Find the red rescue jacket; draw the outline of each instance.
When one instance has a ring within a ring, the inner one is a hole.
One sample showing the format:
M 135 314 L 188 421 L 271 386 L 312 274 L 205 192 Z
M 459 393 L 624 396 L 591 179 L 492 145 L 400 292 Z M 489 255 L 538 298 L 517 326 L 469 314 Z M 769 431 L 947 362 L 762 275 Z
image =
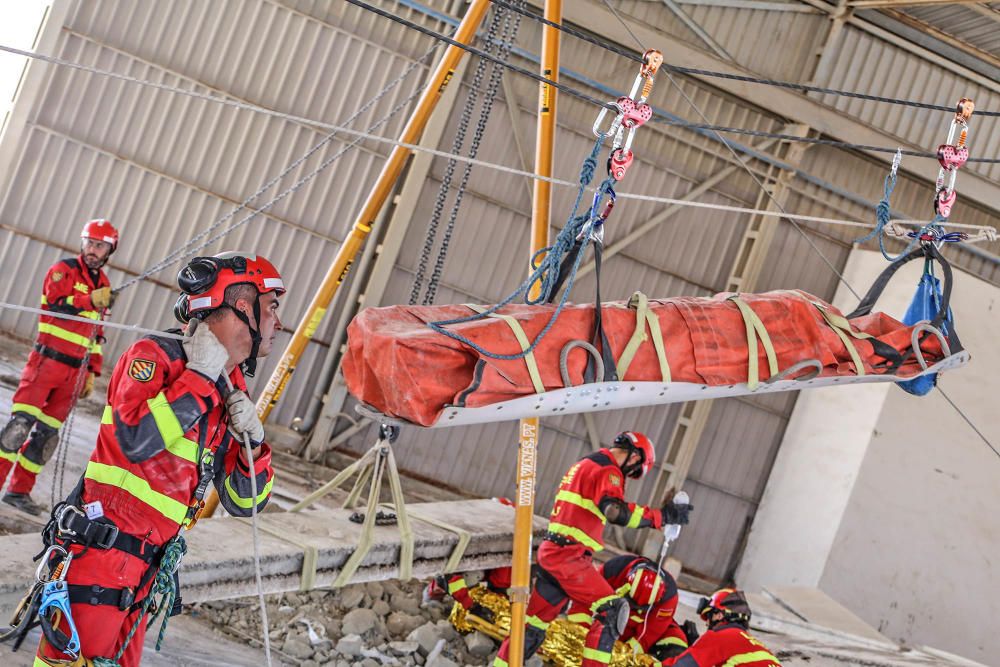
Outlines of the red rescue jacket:
M 740 667 L 780 667 L 780 662 L 761 642 L 752 636 L 746 628 L 737 624 L 726 624 L 707 631 L 683 653 L 673 658 L 667 658 L 661 663 L 665 666 L 684 667 L 722 667 L 726 665 L 740 665 Z
M 618 501 L 627 506 L 628 518 L 624 525 L 630 528 L 649 527 L 660 528 L 662 519 L 660 511 L 632 503 L 624 503 L 625 476 L 606 447 L 578 462 L 563 477 L 556 496 L 547 531 L 571 538 L 595 552 L 604 549 L 603 534 L 607 519 L 602 509 L 607 501 Z
M 111 286 L 103 270 L 98 270 L 96 282 L 80 256 L 61 260 L 52 266 L 47 273 L 44 281 L 41 308 L 48 311 L 63 313 L 91 319 L 98 323 L 107 314 L 96 310 L 91 303 L 90 294 L 94 289 Z M 93 325 L 81 322 L 42 315 L 39 320 L 37 343 L 58 353 L 76 359 L 83 359 L 89 348 L 88 370 L 99 376 L 102 368 L 103 326 L 97 326 L 95 333 Z
M 665 648 L 675 646 L 686 649 L 688 645 L 685 633 L 677 624 L 674 616 L 678 603 L 678 591 L 675 579 L 666 572 L 660 571 L 665 585 L 663 592 L 658 601 L 651 606 L 647 613 L 636 610 L 631 611 L 628 623 L 619 640 L 626 643 L 641 654 L 653 654 L 657 648 Z M 634 565 L 647 559 L 629 554 L 625 554 L 613 558 L 600 566 L 599 571 L 613 588 L 618 591 L 628 586 L 628 574 Z M 593 617 L 588 607 L 572 601 L 567 613 L 569 620 L 588 625 Z
M 223 400 L 225 386 L 185 367 L 186 358 L 180 341 L 152 336 L 139 340 L 126 350 L 114 368 L 108 390 L 108 401 L 100 427 L 97 444 L 85 472 L 82 503 L 100 502 L 102 513 L 124 532 L 159 546 L 174 536 L 182 525 L 189 525 L 210 482 L 214 483 L 225 511 L 235 516 L 250 516 L 254 502 L 251 491 L 250 473 L 241 444 L 227 431 L 228 417 Z M 258 495 L 255 501 L 259 512 L 266 505 L 272 486 L 271 450 L 265 443 L 254 463 Z M 235 388 L 245 390 L 246 384 L 238 366 L 229 376 Z

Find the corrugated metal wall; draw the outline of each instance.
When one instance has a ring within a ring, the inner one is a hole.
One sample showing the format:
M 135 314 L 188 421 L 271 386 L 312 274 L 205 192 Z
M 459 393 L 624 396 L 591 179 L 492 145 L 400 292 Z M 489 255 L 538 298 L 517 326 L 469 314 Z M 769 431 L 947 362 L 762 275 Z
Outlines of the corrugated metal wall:
M 3 300 L 36 304 L 42 269 L 75 245 L 80 222 L 104 214 L 123 227 L 123 241 L 110 276 L 116 282 L 149 266 L 222 215 L 325 135 L 313 127 L 61 68 L 50 68 L 14 149 L 7 186 L 0 199 L 0 258 L 23 279 L 0 288 Z M 433 45 L 430 40 L 345 3 L 314 0 L 175 0 L 153 3 L 131 0 L 72 2 L 53 55 L 145 79 L 230 97 L 324 122 L 340 122 Z M 796 396 L 789 394 L 716 402 L 685 486 L 698 507 L 696 520 L 677 544 L 677 552 L 693 569 L 721 578 L 739 555 L 741 535 L 755 511 Z M 280 265 L 292 290 L 282 306 L 286 321 L 296 323 L 388 151 L 387 146 L 371 142 L 346 155 L 312 183 L 208 250 L 255 247 Z M 687 208 L 607 261 L 601 287 L 605 300 L 626 298 L 638 288 L 653 296 L 704 295 L 723 289 L 747 223 L 746 217 Z M 521 177 L 474 169 L 437 301 L 496 301 L 520 282 L 527 260 L 530 202 Z M 479 495 L 512 495 L 516 437 L 513 423 L 428 432 L 406 431 L 396 447 L 403 468 Z M 687 6 L 686 10 L 742 64 L 773 78 L 808 78 L 827 18 L 816 14 Z M 626 190 L 678 197 L 731 163 L 725 147 L 682 130 L 651 125 L 642 129 Z M 782 224 L 759 282 L 759 289 L 798 287 L 829 298 L 837 277 L 817 267 L 814 252 L 800 235 Z M 537 87 L 533 80 L 511 78 L 514 100 L 497 100 L 479 158 L 520 167 L 512 132 L 518 132 L 531 153 Z M 539 463 L 539 512 L 550 504 L 559 478 L 573 462 L 592 449 L 581 416 L 543 421 Z M 842 150 L 815 146 L 807 151 L 801 170 L 872 200 L 878 199 L 886 165 Z M 381 303 L 405 303 L 444 166 L 438 158 L 416 205 L 414 219 Z M 590 130 L 597 112 L 593 105 L 561 95 L 556 175 L 573 181 L 593 141 Z M 786 120 L 682 77 L 679 82 L 714 123 L 781 131 Z M 174 266 L 122 296 L 113 319 L 155 327 L 169 325 Z M 564 65 L 618 91 L 631 85 L 635 66 L 586 43 L 566 37 L 561 55 Z M 303 412 L 332 335 L 334 318 L 327 318 L 274 416 L 284 425 Z M 679 406 L 597 414 L 597 431 L 605 441 L 624 428 L 638 428 L 663 443 L 677 422 Z M 788 209 L 800 213 L 870 217 L 870 212 L 823 188 L 797 179 L 791 186 Z M 844 78 L 872 54 L 851 42 L 867 38 L 850 32 L 826 84 L 875 88 L 885 69 L 866 71 L 867 81 Z M 943 130 L 850 104 L 842 109 L 914 141 L 935 143 Z M 622 10 L 695 45 L 698 39 L 658 2 L 622 2 Z M 609 246 L 665 207 L 649 202 L 622 201 L 608 227 Z M 702 196 L 702 201 L 755 206 L 759 188 L 739 171 Z M 842 266 L 856 229 L 822 227 L 810 237 L 836 267 Z M 928 184 L 902 179 L 894 197 L 894 208 L 919 216 L 927 213 Z M 416 89 L 425 73 L 423 67 L 354 124 L 363 128 Z M 651 101 L 692 120 L 698 118 L 677 91 L 661 78 Z M 382 0 L 378 4 L 437 30 L 449 28 L 413 4 Z M 337 140 L 302 165 L 266 196 L 290 185 L 340 148 Z M 24 337 L 32 335 L 34 318 L 1 313 L 0 327 Z M 556 188 L 552 220 L 561 227 L 575 193 Z M 523 19 L 518 45 L 537 53 L 539 26 Z M 988 223 L 996 213 L 963 201 L 963 221 Z M 962 255 L 961 261 L 995 281 L 997 266 Z M 590 299 L 595 281 L 592 273 L 577 283 L 576 300 Z M 115 356 L 132 337 L 111 335 L 110 356 Z M 446 0 L 424 0 L 422 5 L 443 12 L 455 4 Z M 378 132 L 395 137 L 404 121 L 399 117 Z M 520 127 L 512 128 L 507 103 L 520 108 Z M 647 499 L 650 482 L 631 489 L 633 498 Z M 349 442 L 357 451 L 368 445 L 368 433 Z M 449 149 L 455 131 L 447 130 L 439 148 Z M 458 123 L 462 94 L 448 126 Z

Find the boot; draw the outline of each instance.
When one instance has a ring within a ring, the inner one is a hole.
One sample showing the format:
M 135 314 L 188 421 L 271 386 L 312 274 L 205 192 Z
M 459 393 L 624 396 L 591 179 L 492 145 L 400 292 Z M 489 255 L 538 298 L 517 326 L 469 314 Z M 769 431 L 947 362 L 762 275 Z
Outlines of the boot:
M 31 515 L 38 516 L 42 514 L 44 510 L 42 506 L 34 502 L 28 494 L 16 493 L 7 492 L 3 497 L 2 501 L 14 507 L 19 510 Z

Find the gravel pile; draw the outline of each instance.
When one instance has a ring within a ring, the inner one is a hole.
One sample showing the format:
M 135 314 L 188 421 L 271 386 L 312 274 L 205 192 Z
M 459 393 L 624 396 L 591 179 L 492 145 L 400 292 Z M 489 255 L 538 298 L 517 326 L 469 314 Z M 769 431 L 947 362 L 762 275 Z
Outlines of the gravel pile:
M 498 647 L 492 639 L 479 633 L 460 635 L 447 620 L 452 601 L 422 603 L 423 582 L 384 581 L 361 584 L 340 589 L 285 594 L 267 597 L 270 642 L 277 662 L 304 667 L 324 665 L 370 667 L 397 666 L 454 667 L 490 665 Z M 211 624 L 219 630 L 240 640 L 260 645 L 260 617 L 256 599 L 244 599 L 199 604 L 192 611 L 194 616 Z M 534 659 L 527 664 L 536 666 L 542 664 Z

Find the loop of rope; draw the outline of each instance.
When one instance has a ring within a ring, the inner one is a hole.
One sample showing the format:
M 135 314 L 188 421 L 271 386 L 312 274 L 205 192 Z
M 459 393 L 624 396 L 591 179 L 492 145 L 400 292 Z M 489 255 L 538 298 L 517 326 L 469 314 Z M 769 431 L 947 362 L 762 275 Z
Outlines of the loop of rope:
M 603 138 L 597 138 L 588 158 L 583 161 L 579 179 L 579 186 L 572 210 L 566 223 L 552 245 L 538 251 L 531 259 L 532 271 L 528 278 L 514 291 L 498 303 L 483 311 L 469 316 L 447 320 L 428 322 L 428 328 L 466 345 L 486 357 L 501 360 L 514 360 L 523 358 L 535 349 L 554 325 L 566 304 L 574 283 L 577 272 L 591 239 L 590 234 L 594 225 L 593 208 L 582 214 L 577 214 L 583 197 L 595 173 Z M 501 354 L 485 349 L 464 336 L 444 327 L 482 320 L 512 302 L 520 295 L 524 295 L 524 303 L 531 305 L 550 302 L 559 283 L 559 274 L 563 259 L 573 251 L 576 245 L 575 258 L 559 303 L 549 320 L 532 343 L 520 352 L 513 354 Z M 614 180 L 609 177 L 597 188 L 604 194 L 613 186 Z M 540 286 L 538 296 L 533 298 L 529 295 L 536 284 Z M 544 259 L 538 259 L 544 253 Z

